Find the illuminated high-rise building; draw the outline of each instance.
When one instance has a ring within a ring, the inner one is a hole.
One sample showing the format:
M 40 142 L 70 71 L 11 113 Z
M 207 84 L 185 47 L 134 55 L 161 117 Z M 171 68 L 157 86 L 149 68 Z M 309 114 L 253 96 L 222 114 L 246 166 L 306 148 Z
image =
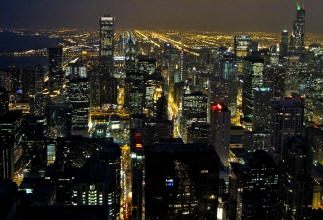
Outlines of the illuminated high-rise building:
M 227 103 L 228 107 L 230 110 L 232 115 L 235 115 L 237 110 L 237 105 L 238 85 L 237 66 L 235 58 L 233 54 L 231 53 L 225 53 L 222 58 L 220 62 L 220 68 L 221 66 L 220 74 L 225 80 L 224 91 L 228 90 L 227 91 L 227 94 L 223 94 L 228 97 L 227 98 Z M 216 101 L 221 102 L 221 99 Z
M 264 60 L 260 58 L 253 57 L 249 57 L 244 60 L 243 67 L 243 84 L 242 105 L 242 110 L 244 117 L 244 121 L 250 123 L 248 122 L 252 123 L 254 114 L 254 110 L 255 89 L 263 87 L 263 78 L 264 64 Z
M 76 178 L 74 182 L 73 192 L 72 197 L 72 204 L 82 206 L 104 206 L 109 214 L 109 219 L 118 219 L 120 206 L 120 190 L 119 186 L 120 182 L 117 181 L 116 176 L 118 171 L 108 162 L 112 163 L 113 162 L 108 160 L 111 158 L 104 158 L 104 160 L 99 159 L 95 158 L 91 158 L 86 161 L 85 165 L 81 168 L 79 174 Z M 120 158 L 120 152 L 118 157 Z M 119 167 L 120 165 L 120 160 L 119 161 Z
M 291 52 L 298 53 L 302 52 L 304 49 L 305 29 L 305 8 L 299 4 L 297 6 L 297 11 L 296 18 L 293 24 L 293 29 L 290 41 L 290 46 Z
M 104 15 L 104 16 L 100 18 L 100 45 L 99 58 L 101 75 L 105 77 L 112 76 L 113 74 L 113 70 L 114 42 L 114 24 L 115 18 L 109 15 Z
M 128 72 L 126 76 L 125 85 L 125 106 L 131 114 L 139 114 L 143 113 L 144 106 L 145 102 L 145 88 L 144 75 L 137 72 Z
M 226 166 L 228 166 L 229 162 L 228 161 L 229 154 L 230 138 L 231 118 L 231 114 L 227 107 L 222 103 L 217 103 L 211 106 L 210 127 L 210 142 L 213 146 L 220 158 L 222 163 Z
M 249 53 L 249 50 L 252 44 L 252 40 L 251 36 L 239 35 L 238 35 L 234 37 L 234 52 L 237 57 L 247 57 Z
M 187 138 L 187 129 L 192 123 L 197 122 L 207 122 L 207 115 L 208 106 L 207 108 L 208 101 L 208 97 L 202 93 L 200 92 L 194 92 L 190 94 L 184 94 L 182 98 L 182 114 L 180 118 L 180 131 L 184 142 L 186 142 Z
M 125 64 L 126 72 L 134 72 L 136 67 L 136 60 L 137 48 L 136 41 L 133 35 L 131 34 L 129 34 L 125 41 Z
M 114 24 L 115 18 L 109 15 L 106 15 L 100 18 L 100 40 L 99 63 L 100 69 L 99 71 L 100 75 L 99 79 L 100 89 L 100 106 L 107 104 L 117 104 L 117 80 L 113 77 L 114 71 Z
M 73 109 L 72 110 L 72 130 L 82 130 L 87 129 L 89 110 L 89 81 L 87 75 L 87 69 L 83 64 L 77 64 L 69 65 L 66 71 L 67 79 L 67 98 L 68 102 L 72 105 Z
M 10 111 L 0 117 L 0 139 L 1 137 L 0 146 L 0 180 L 9 180 L 13 178 L 14 172 L 20 168 L 19 165 L 22 154 L 22 139 L 23 135 L 22 130 L 22 116 L 21 112 L 17 111 Z
M 270 155 L 264 151 L 257 151 L 252 154 L 243 167 L 243 173 L 241 174 L 243 183 L 242 198 L 242 212 L 241 219 L 246 219 L 250 220 L 255 219 L 273 219 L 276 215 L 278 200 L 278 188 L 279 170 L 277 166 L 274 162 Z
M 288 36 L 288 32 L 287 30 L 283 30 L 281 34 L 280 50 L 280 55 L 282 56 L 286 56 L 288 53 L 288 42 L 289 44 L 288 38 L 289 34 Z
M 253 131 L 263 131 L 270 132 L 272 128 L 272 125 L 271 118 L 272 120 L 271 102 L 273 98 L 273 93 L 271 88 L 266 87 L 262 87 L 260 88 L 255 88 L 253 92 L 254 93 L 253 108 L 253 115 L 252 119 Z

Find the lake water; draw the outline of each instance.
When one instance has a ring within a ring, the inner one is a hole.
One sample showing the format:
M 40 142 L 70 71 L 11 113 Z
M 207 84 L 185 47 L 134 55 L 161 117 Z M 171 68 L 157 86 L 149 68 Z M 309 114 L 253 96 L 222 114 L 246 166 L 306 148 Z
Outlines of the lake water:
M 52 47 L 56 46 L 64 40 L 56 38 L 54 38 L 56 39 L 37 36 L 32 36 L 20 35 L 15 33 L 9 32 L 0 32 L 0 53 L 11 52 L 21 51 L 33 49 L 38 49 Z
M 48 58 L 45 56 L 0 56 L 0 68 L 6 68 L 9 66 L 15 66 L 19 68 L 23 68 L 34 67 L 35 65 L 48 66 Z
M 60 43 L 64 40 L 35 36 L 30 36 L 20 35 L 15 33 L 9 32 L 0 32 L 0 53 L 23 51 L 33 49 L 39 49 L 43 48 L 54 47 Z M 6 68 L 9 66 L 15 66 L 21 68 L 32 67 L 36 65 L 48 66 L 48 61 L 47 57 L 39 56 L 0 56 L 0 68 Z

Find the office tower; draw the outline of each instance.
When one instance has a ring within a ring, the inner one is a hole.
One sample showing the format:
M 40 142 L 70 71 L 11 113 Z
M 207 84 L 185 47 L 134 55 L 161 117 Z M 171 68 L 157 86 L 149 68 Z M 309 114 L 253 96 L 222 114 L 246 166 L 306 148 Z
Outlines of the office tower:
M 139 74 L 141 74 L 145 76 L 149 75 L 153 75 L 155 73 L 156 69 L 156 59 L 151 59 L 145 56 L 142 56 L 138 57 L 138 58 L 136 70 Z
M 279 47 L 280 51 L 279 51 L 281 56 L 283 57 L 288 55 L 288 48 L 289 44 L 287 43 L 289 43 L 288 38 L 289 34 L 288 36 L 288 32 L 287 30 L 283 30 L 281 34 L 281 35 L 280 49 Z
M 131 171 L 132 177 L 131 181 L 132 185 L 132 215 L 131 213 L 133 219 L 143 219 L 144 215 L 145 205 L 144 195 L 145 191 L 145 169 L 144 165 L 145 159 L 144 153 L 145 147 L 144 143 L 145 129 L 145 117 L 142 113 L 141 115 L 132 115 L 130 122 L 130 140 L 131 146 L 130 144 L 131 154 Z
M 66 71 L 67 79 L 67 87 L 66 92 L 67 100 L 72 106 L 72 130 L 83 130 L 87 129 L 88 122 L 89 108 L 90 103 L 89 102 L 89 96 L 90 90 L 89 92 L 90 87 L 89 82 L 87 75 L 87 68 L 81 64 L 75 65 L 77 64 L 73 64 L 68 67 L 69 71 Z
M 125 81 L 125 106 L 131 114 L 139 114 L 143 113 L 144 106 L 145 102 L 145 88 L 144 75 L 137 72 L 128 72 Z
M 270 49 L 269 53 L 266 56 L 265 54 L 265 58 L 267 58 L 267 59 L 266 63 L 272 66 L 279 66 L 280 62 L 280 56 L 278 51 L 277 46 L 272 46 Z
M 265 68 L 264 75 L 264 87 L 268 87 L 272 89 L 273 95 L 273 97 L 280 98 L 278 97 L 284 96 L 284 92 L 285 84 L 284 86 L 285 76 L 285 70 L 283 67 L 275 66 L 268 66 Z
M 296 53 L 300 53 L 304 51 L 304 47 L 305 31 L 305 11 L 304 7 L 299 4 L 297 6 L 297 11 L 296 18 L 294 21 L 293 25 L 293 29 L 290 41 L 290 48 L 291 52 Z
M 46 104 L 49 98 L 49 95 L 47 95 L 43 94 L 45 87 L 45 71 L 43 67 L 41 66 L 36 66 L 34 69 L 33 79 L 32 84 L 32 93 L 30 99 L 30 110 L 31 114 L 36 115 L 44 115 L 44 112 Z
M 316 127 L 310 127 L 306 129 L 306 137 L 307 139 L 313 147 L 313 163 L 315 164 L 319 164 L 323 165 L 323 131 L 320 129 Z
M 59 94 L 58 93 L 58 91 L 62 89 L 63 83 L 63 74 L 62 70 L 63 66 L 63 48 L 61 47 L 55 47 L 51 48 L 48 48 L 48 57 L 49 65 L 48 63 L 49 73 L 49 88 L 51 93 Z
M 113 72 L 114 66 L 113 62 L 114 50 L 114 24 L 115 18 L 109 15 L 104 15 L 104 16 L 100 18 L 100 48 L 99 57 L 101 77 L 105 78 L 113 76 Z
M 158 98 L 156 106 L 156 119 L 159 120 L 167 120 L 168 118 L 167 110 L 168 104 L 166 97 L 163 95 L 159 98 Z
M 205 144 L 209 143 L 210 124 L 206 122 L 193 122 L 192 124 L 187 127 L 187 143 L 203 143 Z
M 24 135 L 22 142 L 23 154 L 23 158 L 24 164 L 29 164 L 30 169 L 40 170 L 46 168 L 46 158 L 44 152 L 47 133 L 47 127 L 46 120 L 45 116 L 35 116 L 31 114 L 29 115 L 25 115 L 23 119 L 23 126 L 22 128 Z
M 255 107 L 254 104 L 255 94 L 254 94 L 256 90 L 254 89 L 263 87 L 263 78 L 264 64 L 264 60 L 260 58 L 253 57 L 249 57 L 244 60 L 243 65 L 243 80 L 242 103 L 242 110 L 244 118 L 242 119 L 247 123 L 251 123 L 252 125 L 253 120 Z
M 238 69 L 234 55 L 231 53 L 225 53 L 222 58 L 221 61 L 220 65 L 221 67 L 221 71 L 220 75 L 224 78 L 227 84 L 227 86 L 228 94 L 224 94 L 228 97 L 227 105 L 230 110 L 232 115 L 236 115 L 237 107 L 238 84 L 238 78 L 237 73 Z M 222 102 L 221 100 L 217 100 L 217 102 Z
M 184 94 L 182 97 L 182 113 L 180 119 L 180 131 L 184 144 L 187 140 L 187 127 L 194 122 L 207 122 L 208 109 L 207 104 L 208 106 L 208 97 L 200 92 L 194 92 L 190 94 Z
M 125 63 L 126 73 L 129 72 L 135 72 L 136 66 L 136 62 L 137 48 L 136 41 L 133 35 L 131 34 L 129 34 L 125 41 Z
M 158 143 L 162 142 L 163 140 L 167 140 L 172 138 L 174 129 L 173 122 L 169 120 L 165 119 L 151 119 L 147 121 L 146 121 L 144 141 L 144 145 L 147 146 L 151 146 Z
M 65 77 L 80 78 L 87 78 L 88 76 L 88 70 L 87 66 L 80 61 L 76 61 L 74 62 L 70 62 L 67 66 L 65 72 Z
M 248 56 L 250 47 L 252 43 L 252 39 L 251 36 L 240 35 L 236 35 L 234 38 L 234 52 L 237 57 L 246 57 Z
M 304 104 L 301 102 L 303 101 L 296 96 L 293 98 L 281 98 L 280 100 L 272 102 L 272 109 L 273 135 L 274 133 L 273 141 L 273 145 L 280 154 L 282 159 L 283 150 L 286 144 L 287 139 L 295 135 L 302 135 L 304 116 Z
M 277 210 L 278 198 L 278 186 L 279 170 L 270 155 L 264 151 L 257 151 L 253 153 L 242 168 L 242 173 L 238 175 L 240 175 L 242 182 L 241 192 L 242 196 L 241 204 L 237 204 L 238 207 L 242 206 L 240 219 L 275 219 Z
M 100 100 L 101 106 L 107 104 L 117 104 L 117 100 L 118 92 L 117 88 L 118 86 L 118 82 L 117 78 L 113 77 L 110 77 L 101 79 L 100 96 Z
M 106 210 L 109 214 L 109 219 L 117 219 L 119 214 L 117 207 L 119 207 L 120 200 L 116 199 L 120 195 L 116 195 L 121 191 L 116 189 L 119 187 L 115 178 L 117 171 L 110 166 L 103 162 L 95 158 L 90 158 L 86 163 L 80 170 L 80 174 L 76 177 L 75 182 L 73 189 L 72 202 L 73 205 L 81 205 L 85 206 L 87 205 L 102 206 L 106 207 Z
M 163 90 L 162 85 L 163 87 L 163 78 L 159 75 L 156 73 L 152 75 L 148 75 L 145 81 L 145 102 L 144 107 L 147 112 L 150 116 L 154 116 L 156 115 L 157 107 L 157 103 L 158 99 L 162 96 Z
M 222 163 L 226 166 L 228 166 L 229 162 L 228 161 L 229 154 L 230 138 L 231 116 L 230 110 L 222 103 L 217 103 L 211 106 L 210 125 L 210 142 L 213 147 L 219 156 Z
M 90 70 L 88 73 L 89 78 L 90 82 L 90 104 L 91 108 L 94 107 L 100 107 L 100 87 L 101 83 L 100 78 L 100 73 L 99 69 L 95 69 L 97 68 Z
M 114 54 L 114 17 L 107 15 L 100 18 L 100 40 L 99 63 L 100 69 L 99 71 L 100 75 L 99 79 L 100 85 L 100 93 L 99 97 L 100 101 L 99 107 L 106 104 L 117 104 L 117 79 L 113 76 L 114 72 L 114 58 L 113 60 Z
M 209 103 L 212 105 L 219 102 L 223 103 L 227 105 L 229 104 L 229 81 L 222 77 L 218 77 L 210 76 L 208 80 L 209 90 L 208 88 Z
M 23 167 L 21 159 L 22 153 L 22 139 L 23 135 L 22 130 L 22 113 L 18 111 L 11 111 L 6 113 L 0 117 L 0 139 L 1 137 L 0 146 L 0 155 L 1 153 L 0 162 L 0 180 L 8 180 L 13 179 L 14 175 L 14 171 L 16 171 Z
M 20 80 L 21 86 L 22 98 L 23 102 L 28 102 L 30 101 L 30 97 L 34 94 L 35 90 L 35 80 L 36 82 L 35 76 L 35 72 L 33 69 L 29 69 L 22 69 L 21 72 Z
M 311 145 L 305 139 L 300 136 L 294 136 L 287 142 L 284 148 L 280 181 L 280 191 L 279 191 L 281 206 L 281 210 L 280 214 L 279 219 L 311 219 L 311 213 L 313 197 L 313 188 L 311 175 L 312 165 L 312 154 Z
M 290 56 L 285 58 L 283 62 L 283 65 L 285 69 L 284 88 L 284 94 L 285 96 L 289 96 L 293 94 L 294 93 L 300 93 L 301 89 L 301 83 L 302 79 L 308 77 L 308 72 L 309 72 L 308 68 L 308 64 L 301 59 L 301 57 L 297 56 Z
M 217 155 L 214 151 L 211 146 L 200 144 L 186 144 L 171 143 L 167 144 L 160 144 L 148 149 L 145 154 L 145 167 L 146 171 L 145 176 L 145 219 L 166 219 L 170 217 L 177 219 L 216 219 L 217 209 L 217 201 L 219 186 L 219 159 Z
M 66 137 L 71 136 L 72 124 L 72 110 L 70 105 L 69 104 L 61 103 L 48 103 L 46 107 L 46 116 L 48 128 L 48 134 L 50 138 L 55 139 L 59 137 Z
M 0 87 L 0 115 L 4 114 L 5 113 L 9 110 L 9 94 L 7 90 L 3 87 Z
M 271 104 L 273 97 L 273 93 L 271 88 L 262 87 L 260 88 L 254 88 L 254 97 L 253 106 L 254 110 L 253 111 L 253 119 L 252 117 L 253 123 L 253 131 L 260 131 L 271 132 L 272 126 L 272 121 L 271 123 L 272 115 Z
M 251 153 L 249 152 L 254 152 L 258 150 L 262 150 L 268 152 L 271 150 L 272 144 L 272 133 L 264 131 L 257 131 L 257 130 L 253 132 L 245 132 L 243 140 L 244 140 L 243 147 L 245 151 L 246 152 Z

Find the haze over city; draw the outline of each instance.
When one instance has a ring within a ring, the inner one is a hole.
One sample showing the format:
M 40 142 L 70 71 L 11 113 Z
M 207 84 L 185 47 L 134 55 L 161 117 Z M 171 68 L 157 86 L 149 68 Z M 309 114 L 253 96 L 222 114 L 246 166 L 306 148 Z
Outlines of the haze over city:
M 294 17 L 294 10 L 298 0 L 66 0 L 57 0 L 53 1 L 47 0 L 1 0 L 0 15 L 0 27 L 11 28 L 54 28 L 71 27 L 95 29 L 98 22 L 97 15 L 108 12 L 117 18 L 116 23 L 118 29 L 127 28 L 152 29 L 202 30 L 233 31 L 261 31 L 280 32 L 280 30 L 288 28 Z M 302 0 L 306 7 L 311 13 L 306 16 L 309 21 L 306 28 L 308 32 L 322 33 L 323 20 L 320 16 L 323 9 L 323 1 L 317 0 Z

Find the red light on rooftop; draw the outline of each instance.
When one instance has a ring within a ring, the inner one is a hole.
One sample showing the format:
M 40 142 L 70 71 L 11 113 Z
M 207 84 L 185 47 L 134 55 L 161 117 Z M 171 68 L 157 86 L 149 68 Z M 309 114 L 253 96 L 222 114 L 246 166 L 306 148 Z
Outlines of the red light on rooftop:
M 219 103 L 217 104 L 212 106 L 212 111 L 215 111 L 216 110 L 220 112 L 221 110 L 222 112 L 223 106 Z

